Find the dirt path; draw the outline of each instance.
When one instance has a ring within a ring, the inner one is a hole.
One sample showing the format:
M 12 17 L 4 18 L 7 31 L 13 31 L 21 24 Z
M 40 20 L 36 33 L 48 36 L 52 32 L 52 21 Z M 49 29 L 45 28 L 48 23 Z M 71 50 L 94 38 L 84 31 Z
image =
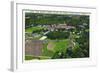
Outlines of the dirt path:
M 53 50 L 55 46 L 53 42 L 49 42 L 47 48 L 48 50 L 53 51 Z

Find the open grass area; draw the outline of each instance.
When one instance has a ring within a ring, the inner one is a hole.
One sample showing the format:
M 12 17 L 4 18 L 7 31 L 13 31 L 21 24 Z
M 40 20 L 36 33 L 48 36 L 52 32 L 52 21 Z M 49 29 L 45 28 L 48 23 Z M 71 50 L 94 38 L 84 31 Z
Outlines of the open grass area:
M 49 56 L 49 57 L 52 57 L 55 52 L 60 51 L 60 52 L 65 52 L 67 48 L 69 43 L 69 40 L 66 39 L 63 39 L 63 40 L 58 40 L 58 41 L 50 41 L 48 43 L 44 44 L 44 47 L 42 51 L 43 54 L 42 54 L 43 56 Z M 48 45 L 50 45 L 48 46 Z M 49 46 L 50 46 L 50 47 Z
M 55 45 L 54 50 L 57 51 L 61 51 L 59 52 L 65 51 L 68 46 L 68 43 L 69 41 L 65 39 L 66 40 L 60 40 L 56 42 L 55 41 Z
M 32 56 L 25 56 L 25 60 L 31 60 L 35 58 Z
M 50 59 L 52 57 L 44 56 L 25 56 L 25 60 L 39 59 L 41 60 L 46 59 Z
M 31 32 L 38 32 L 44 29 L 43 27 L 29 27 L 31 28 L 27 28 L 26 27 L 25 32 L 33 33 Z
M 48 43 L 45 43 L 43 48 L 42 51 L 42 56 L 46 56 L 51 57 L 53 55 L 53 51 L 48 50 L 47 45 L 48 47 Z

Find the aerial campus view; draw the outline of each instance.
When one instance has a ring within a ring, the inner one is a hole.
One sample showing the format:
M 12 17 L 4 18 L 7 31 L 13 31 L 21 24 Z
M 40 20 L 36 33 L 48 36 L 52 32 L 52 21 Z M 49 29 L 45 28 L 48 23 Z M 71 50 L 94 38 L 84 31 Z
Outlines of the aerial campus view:
M 38 60 L 55 59 L 63 59 L 80 58 L 85 58 L 89 57 L 89 15 L 81 15 L 65 14 L 61 14 L 39 13 L 32 13 L 26 12 L 25 15 L 25 60 Z

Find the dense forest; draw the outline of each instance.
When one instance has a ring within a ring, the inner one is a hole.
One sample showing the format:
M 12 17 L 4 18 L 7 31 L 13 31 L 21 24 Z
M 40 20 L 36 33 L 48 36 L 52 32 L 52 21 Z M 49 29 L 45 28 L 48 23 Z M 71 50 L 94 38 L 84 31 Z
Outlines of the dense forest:
M 89 24 L 89 16 L 81 15 L 65 15 L 51 14 L 53 15 L 49 14 L 40 14 L 36 13 L 38 14 L 34 13 L 26 13 L 25 18 L 26 16 L 25 21 L 25 26 L 27 27 L 31 26 L 30 27 L 33 25 L 44 25 L 57 24 L 61 24 L 65 23 L 71 25 L 77 26 L 78 25 L 83 25 L 81 24 L 85 23 Z

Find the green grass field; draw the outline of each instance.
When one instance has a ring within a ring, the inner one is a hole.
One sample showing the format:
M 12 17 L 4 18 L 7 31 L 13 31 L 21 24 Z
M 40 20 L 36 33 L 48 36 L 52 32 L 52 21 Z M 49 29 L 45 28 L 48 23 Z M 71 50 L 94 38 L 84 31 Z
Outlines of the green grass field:
M 52 57 L 44 56 L 27 56 L 29 55 L 25 56 L 25 60 L 30 60 L 37 59 L 41 60 L 46 59 L 50 59 Z
M 55 45 L 54 50 L 57 51 L 61 51 L 61 52 L 66 50 L 66 49 L 68 45 L 68 40 L 64 39 L 66 40 L 60 40 L 56 42 L 55 41 Z
M 27 28 L 26 27 L 25 32 L 33 33 L 31 32 L 36 32 L 40 31 L 44 29 L 43 27 L 29 27 L 31 28 Z

